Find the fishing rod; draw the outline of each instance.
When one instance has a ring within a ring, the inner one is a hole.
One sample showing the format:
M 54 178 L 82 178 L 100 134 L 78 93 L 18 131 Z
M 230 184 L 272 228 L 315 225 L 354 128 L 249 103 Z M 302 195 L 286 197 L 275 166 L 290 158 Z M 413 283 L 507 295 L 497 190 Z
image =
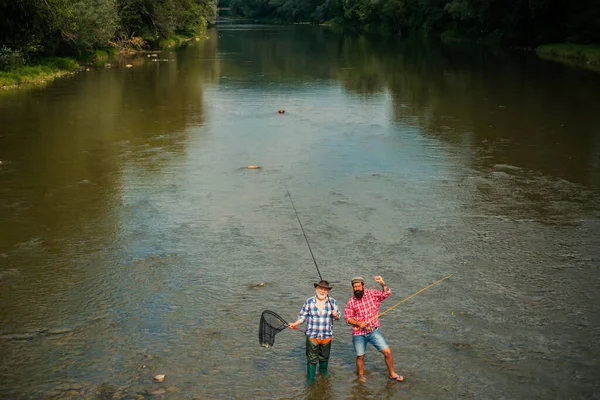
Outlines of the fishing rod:
M 418 291 L 397 303 L 383 312 L 374 317 L 370 320 L 367 323 L 367 325 L 373 321 L 374 320 L 380 317 L 386 313 L 391 310 L 415 296 L 426 290 L 448 278 L 452 276 L 454 274 L 451 274 L 433 283 Z
M 284 185 L 285 188 L 291 203 L 300 226 L 305 239 L 311 255 L 321 281 L 323 280 L 318 266 L 315 258 L 308 240 L 297 212 L 295 207 L 290 193 L 286 185 Z
M 310 245 L 304 230 L 298 214 L 294 204 L 290 193 L 286 185 L 284 184 L 287 193 L 291 203 L 300 226 L 304 237 L 308 247 L 311 255 L 319 276 L 321 282 L 323 279 L 318 266 Z M 327 295 L 327 299 L 330 306 L 333 311 L 335 311 L 334 308 L 333 304 L 329 295 Z
M 272 347 L 274 344 L 276 334 L 287 328 L 288 328 L 298 331 L 297 326 L 290 326 L 290 324 L 281 317 L 272 311 L 266 310 L 262 313 L 259 325 L 259 343 L 264 347 Z M 315 266 L 321 282 L 323 279 L 306 234 L 294 204 L 290 193 L 286 185 L 284 185 L 298 221 Z M 335 310 L 331 299 L 327 294 L 327 299 L 333 313 Z

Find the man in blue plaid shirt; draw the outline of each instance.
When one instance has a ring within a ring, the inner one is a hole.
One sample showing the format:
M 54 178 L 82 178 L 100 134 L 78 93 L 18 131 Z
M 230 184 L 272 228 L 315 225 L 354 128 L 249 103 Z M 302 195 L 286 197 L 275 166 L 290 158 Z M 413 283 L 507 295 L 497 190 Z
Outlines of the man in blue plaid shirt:
M 307 321 L 305 333 L 306 337 L 307 377 L 307 381 L 310 386 L 315 377 L 318 361 L 320 374 L 328 377 L 328 365 L 331 348 L 331 343 L 333 336 L 333 320 L 339 320 L 340 314 L 337 302 L 332 298 L 327 295 L 332 288 L 327 281 L 321 280 L 320 282 L 314 283 L 316 294 L 305 301 L 298 318 L 294 323 L 290 323 L 289 327 L 295 329 L 296 326 Z

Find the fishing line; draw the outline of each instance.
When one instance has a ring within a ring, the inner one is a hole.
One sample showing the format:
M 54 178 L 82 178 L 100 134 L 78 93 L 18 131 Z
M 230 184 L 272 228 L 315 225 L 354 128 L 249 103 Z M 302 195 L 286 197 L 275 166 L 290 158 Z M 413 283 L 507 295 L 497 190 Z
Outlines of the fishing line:
M 274 312 L 266 309 L 262 314 L 259 324 L 259 331 L 258 336 L 260 345 L 264 347 L 271 347 L 274 345 L 275 335 L 287 328 L 297 330 L 296 326 L 292 326 L 280 316 Z M 284 185 L 295 213 L 311 255 L 321 281 L 323 281 L 322 276 L 303 227 L 289 191 L 286 185 Z M 328 295 L 327 299 L 333 311 L 334 309 L 332 302 Z
M 323 279 L 319 269 L 315 258 L 308 240 L 304 230 L 298 214 L 294 204 L 290 193 L 286 185 L 284 184 L 287 193 L 293 208 L 298 221 L 302 231 L 304 237 L 310 252 L 312 258 L 318 273 L 321 282 Z M 331 298 L 327 294 L 327 299 L 329 304 L 333 311 L 334 307 L 332 301 L 331 303 Z
M 297 212 L 290 193 L 286 185 L 284 185 L 285 188 L 291 203 L 300 226 L 305 239 L 311 255 L 321 281 L 323 280 L 315 258 L 308 240 Z
M 380 317 L 389 311 L 408 300 L 424 291 L 448 278 L 452 276 L 454 274 L 451 274 L 437 281 L 418 291 L 397 303 L 383 312 L 379 314 L 370 320 L 369 320 L 367 324 Z

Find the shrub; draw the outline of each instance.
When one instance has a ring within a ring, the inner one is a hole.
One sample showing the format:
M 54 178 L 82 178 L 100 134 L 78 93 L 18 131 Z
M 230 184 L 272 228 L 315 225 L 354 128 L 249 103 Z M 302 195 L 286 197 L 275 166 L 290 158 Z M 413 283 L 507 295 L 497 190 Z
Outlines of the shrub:
M 73 70 L 79 68 L 79 64 L 73 59 L 69 58 L 65 58 L 53 57 L 54 58 L 49 58 L 44 61 L 44 64 L 50 67 L 63 70 Z
M 23 66 L 25 62 L 24 56 L 21 50 L 14 50 L 10 48 L 3 46 L 0 50 L 0 70 L 3 71 L 13 70 Z

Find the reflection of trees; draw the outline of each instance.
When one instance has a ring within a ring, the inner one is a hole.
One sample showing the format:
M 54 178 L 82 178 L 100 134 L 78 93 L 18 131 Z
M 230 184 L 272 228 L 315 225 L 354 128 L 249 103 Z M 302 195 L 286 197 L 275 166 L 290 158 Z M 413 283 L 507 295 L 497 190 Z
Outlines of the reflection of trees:
M 598 172 L 598 166 L 594 167 L 593 159 L 599 157 L 594 152 L 592 144 L 599 133 L 600 116 L 591 109 L 600 81 L 591 74 L 586 76 L 549 63 L 542 63 L 526 55 L 496 54 L 484 49 L 441 47 L 432 45 L 398 44 L 395 49 L 376 53 L 382 55 L 382 70 L 390 78 L 386 80 L 393 97 L 396 120 L 419 126 L 424 134 L 434 136 L 446 142 L 463 142 L 467 136 L 473 140 L 474 150 L 485 150 L 485 157 L 475 158 L 476 168 L 490 168 L 497 164 L 509 164 L 523 168 L 529 168 L 577 182 L 589 183 Z
M 223 28 L 218 31 L 219 53 L 223 55 L 221 61 L 222 75 L 227 77 L 245 81 L 256 78 L 270 81 L 291 80 L 302 80 L 308 78 L 330 79 L 334 76 L 332 68 L 336 66 L 335 60 L 331 60 L 331 56 L 336 56 L 338 45 L 338 37 L 327 30 L 301 26 L 285 27 L 261 26 L 249 27 L 242 33 L 234 29 Z
M 0 215 L 11 226 L 0 233 L 1 243 L 15 243 L 27 237 L 26 228 L 13 216 L 29 214 L 42 224 L 61 230 L 61 220 L 75 217 L 64 204 L 83 210 L 83 204 L 76 204 L 76 187 L 60 196 L 55 189 L 80 181 L 101 182 L 95 195 L 89 196 L 89 209 L 111 195 L 115 188 L 121 161 L 117 142 L 141 142 L 174 154 L 183 152 L 183 140 L 174 140 L 168 133 L 185 132 L 186 126 L 203 123 L 202 87 L 204 82 L 216 82 L 226 76 L 228 84 L 249 85 L 258 82 L 286 81 L 290 83 L 320 80 L 338 80 L 346 90 L 361 95 L 388 91 L 392 97 L 395 122 L 419 127 L 421 132 L 450 144 L 468 142 L 475 153 L 471 155 L 475 169 L 489 169 L 500 163 L 536 170 L 576 182 L 591 182 L 598 173 L 598 114 L 593 111 L 599 84 L 597 76 L 521 55 L 514 56 L 471 47 L 444 46 L 391 39 L 371 40 L 364 36 L 341 35 L 329 29 L 300 26 L 278 28 L 254 26 L 239 32 L 236 27 L 219 28 L 207 41 L 191 42 L 185 51 L 160 53 L 159 58 L 177 61 L 144 61 L 140 68 L 85 71 L 73 79 L 57 82 L 46 89 L 13 96 L 14 102 L 3 101 L 3 145 L 20 166 L 3 174 L 3 187 L 16 187 L 3 197 Z M 11 206 L 26 198 L 37 198 L 39 204 Z M 154 167 L 161 168 L 162 158 Z
M 329 29 L 317 29 L 313 27 L 297 26 L 280 28 L 269 26 L 261 26 L 247 29 L 242 35 L 234 29 L 219 29 L 219 53 L 226 55 L 221 61 L 222 74 L 243 84 L 248 83 L 248 77 L 266 81 L 303 81 L 308 78 L 322 80 L 336 79 L 342 81 L 351 90 L 364 94 L 383 90 L 383 76 L 378 60 L 372 57 L 371 43 L 363 36 L 343 36 Z
M 424 134 L 434 136 L 448 143 L 462 143 L 467 141 L 486 153 L 486 157 L 474 158 L 477 168 L 489 168 L 496 164 L 507 164 L 534 169 L 577 182 L 589 182 L 599 169 L 593 160 L 598 158 L 593 142 L 598 135 L 598 123 L 589 122 L 600 117 L 592 108 L 600 83 L 595 75 L 540 61 L 533 56 L 468 45 L 444 45 L 394 39 L 371 39 L 364 36 L 341 35 L 331 30 L 298 26 L 281 28 L 267 27 L 251 27 L 240 33 L 233 27 L 218 30 L 221 73 L 236 84 L 249 84 L 256 81 L 297 81 L 331 79 L 339 80 L 347 90 L 362 95 L 388 90 L 392 96 L 395 119 L 399 122 L 419 127 Z
M 214 43 L 193 42 L 180 58 L 178 53 L 160 53 L 159 58 L 171 61 L 152 61 L 148 59 L 138 68 L 131 69 L 119 68 L 93 70 L 65 80 L 55 82 L 42 90 L 36 90 L 4 98 L 2 104 L 3 137 L 2 146 L 6 151 L 0 156 L 10 162 L 1 177 L 3 191 L 0 202 L 0 218 L 3 222 L 3 228 L 0 232 L 0 253 L 14 244 L 29 240 L 42 232 L 43 241 L 78 235 L 78 228 L 85 229 L 86 221 L 105 218 L 120 191 L 119 178 L 124 144 L 145 145 L 169 154 L 183 153 L 185 140 L 181 135 L 190 126 L 203 123 L 203 82 L 215 79 Z M 153 168 L 160 168 L 167 158 L 157 159 Z
M 394 103 L 395 119 L 399 122 L 418 127 L 422 134 L 450 144 L 460 144 L 452 150 L 452 157 L 466 156 L 465 163 L 483 174 L 479 178 L 468 182 L 474 186 L 482 207 L 489 203 L 496 214 L 500 209 L 510 215 L 538 216 L 543 221 L 566 218 L 582 204 L 589 204 L 590 194 L 581 192 L 576 186 L 560 179 L 597 188 L 597 177 L 600 171 L 598 163 L 598 149 L 593 146 L 600 136 L 600 116 L 593 111 L 594 97 L 600 81 L 590 74 L 586 76 L 549 63 L 542 63 L 528 56 L 494 53 L 487 50 L 457 47 L 420 46 L 414 43 L 396 44 L 397 51 L 387 50 L 376 54 L 393 54 L 382 58 L 382 69 L 390 77 L 387 81 Z
M 373 56 L 373 49 L 372 44 L 365 36 L 345 36 L 342 44 L 342 48 L 340 60 L 347 68 L 341 70 L 338 74 L 338 78 L 342 80 L 346 89 L 361 94 L 370 94 L 380 92 L 384 90 L 386 86 L 386 76 L 381 67 L 381 61 Z

